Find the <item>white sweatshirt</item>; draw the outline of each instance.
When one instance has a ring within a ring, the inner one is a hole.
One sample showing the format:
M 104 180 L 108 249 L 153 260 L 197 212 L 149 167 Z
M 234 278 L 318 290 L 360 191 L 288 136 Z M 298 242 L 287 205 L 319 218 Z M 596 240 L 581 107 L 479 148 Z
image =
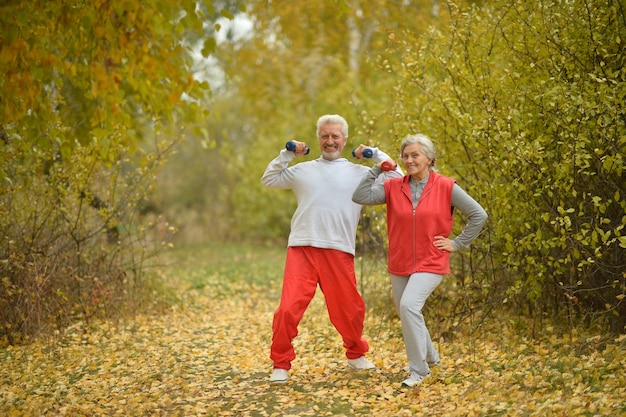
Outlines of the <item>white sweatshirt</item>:
M 263 175 L 261 182 L 266 187 L 272 188 L 293 189 L 297 200 L 297 208 L 292 218 L 288 246 L 310 246 L 320 248 L 334 249 L 355 255 L 356 233 L 362 205 L 352 202 L 352 195 L 360 181 L 369 171 L 369 167 L 353 163 L 344 158 L 328 161 L 320 157 L 315 160 L 302 162 L 289 167 L 289 163 L 295 158 L 295 153 L 282 149 L 279 156 L 270 162 Z M 401 168 L 387 172 L 376 179 L 381 182 L 388 178 L 402 176 Z M 390 157 L 376 148 L 371 148 L 373 152 L 373 160 L 377 163 L 385 160 Z

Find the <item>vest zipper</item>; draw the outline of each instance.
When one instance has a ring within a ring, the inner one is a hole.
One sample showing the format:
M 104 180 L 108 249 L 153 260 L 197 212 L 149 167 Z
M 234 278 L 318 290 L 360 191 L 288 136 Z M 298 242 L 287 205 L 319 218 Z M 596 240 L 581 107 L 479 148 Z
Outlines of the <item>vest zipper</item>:
M 413 208 L 412 213 L 413 211 L 413 224 L 412 231 L 413 259 L 413 267 L 415 268 L 417 263 L 416 244 L 416 228 L 417 224 L 416 215 L 416 208 Z

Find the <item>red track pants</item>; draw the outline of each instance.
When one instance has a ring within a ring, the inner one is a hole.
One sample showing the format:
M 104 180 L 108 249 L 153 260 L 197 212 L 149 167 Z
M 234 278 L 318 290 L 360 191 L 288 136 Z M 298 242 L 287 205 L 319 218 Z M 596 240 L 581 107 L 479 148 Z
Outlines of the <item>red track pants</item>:
M 365 354 L 369 349 L 368 343 L 362 336 L 364 324 L 365 304 L 357 289 L 353 255 L 341 251 L 305 246 L 301 247 L 288 247 L 280 304 L 274 315 L 272 330 L 273 334 L 270 357 L 274 363 L 274 367 L 289 370 L 292 362 L 296 357 L 292 342 L 298 333 L 298 326 L 319 285 L 324 295 L 330 320 L 343 339 L 347 359 L 355 359 Z

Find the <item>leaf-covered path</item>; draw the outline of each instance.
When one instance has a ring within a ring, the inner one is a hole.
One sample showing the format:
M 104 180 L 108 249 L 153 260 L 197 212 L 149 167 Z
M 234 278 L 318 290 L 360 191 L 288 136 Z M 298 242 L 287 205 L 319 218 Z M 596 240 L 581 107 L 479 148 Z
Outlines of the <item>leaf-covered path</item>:
M 278 300 L 283 250 L 218 251 L 210 248 L 194 252 L 187 263 L 167 272 L 169 281 L 176 289 L 180 302 L 167 313 L 156 316 L 139 316 L 124 322 L 74 326 L 56 341 L 0 349 L 0 415 L 15 416 L 356 416 L 626 416 L 625 338 L 610 339 L 591 336 L 563 339 L 551 336 L 537 342 L 512 335 L 482 333 L 479 338 L 460 335 L 456 340 L 439 344 L 442 366 L 433 369 L 433 376 L 417 390 L 401 388 L 405 358 L 397 319 L 368 311 L 366 330 L 372 349 L 370 356 L 378 368 L 373 371 L 356 372 L 347 370 L 341 342 L 327 318 L 323 299 L 319 293 L 307 311 L 295 343 L 297 355 L 288 384 L 275 386 L 266 382 L 272 366 L 268 357 L 272 314 Z

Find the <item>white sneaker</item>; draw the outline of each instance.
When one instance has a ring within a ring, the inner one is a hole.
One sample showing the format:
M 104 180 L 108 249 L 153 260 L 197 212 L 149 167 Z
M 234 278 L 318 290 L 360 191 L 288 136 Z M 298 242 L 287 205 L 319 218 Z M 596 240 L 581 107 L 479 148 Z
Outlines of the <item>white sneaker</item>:
M 366 356 L 362 356 L 356 359 L 348 359 L 348 366 L 353 369 L 358 370 L 375 369 L 375 365 L 366 358 L 364 357 Z
M 415 372 L 411 372 L 407 379 L 405 379 L 401 384 L 408 387 L 412 387 L 423 382 L 423 381 L 425 377 L 420 375 Z
M 288 379 L 288 371 L 284 369 L 276 368 L 274 368 L 272 373 L 269 379 L 270 382 L 275 383 L 286 383 Z

